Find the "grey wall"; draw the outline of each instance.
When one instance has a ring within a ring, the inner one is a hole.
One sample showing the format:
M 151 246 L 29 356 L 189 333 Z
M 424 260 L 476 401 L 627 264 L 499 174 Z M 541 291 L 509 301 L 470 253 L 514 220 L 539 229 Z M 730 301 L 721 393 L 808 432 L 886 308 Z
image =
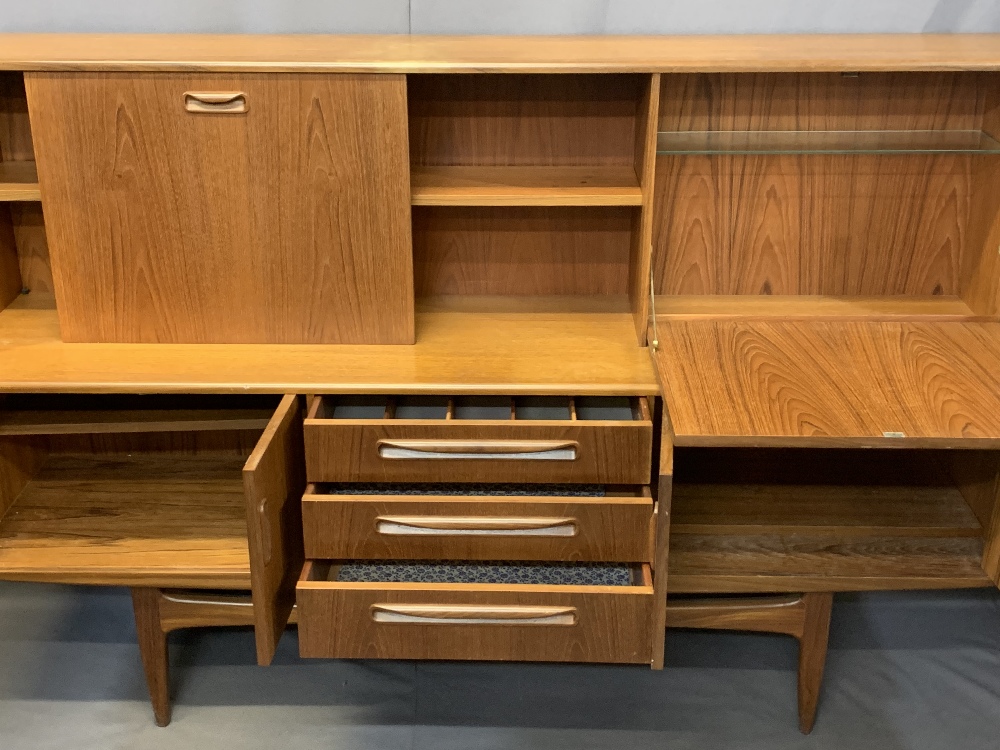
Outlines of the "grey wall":
M 1000 32 L 1000 1 L 996 0 L 0 0 L 0 31 L 95 32 L 340 33 L 501 34 L 786 33 L 911 32 Z

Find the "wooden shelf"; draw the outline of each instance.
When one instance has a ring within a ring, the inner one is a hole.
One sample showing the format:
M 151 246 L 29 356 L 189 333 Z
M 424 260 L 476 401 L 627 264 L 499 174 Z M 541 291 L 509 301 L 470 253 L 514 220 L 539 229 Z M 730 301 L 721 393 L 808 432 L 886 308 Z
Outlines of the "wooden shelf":
M 725 321 L 663 321 L 658 326 L 659 347 L 654 356 L 677 446 L 699 446 L 1000 448 L 1000 414 L 995 405 L 1000 389 L 1000 323 L 921 322 Z
M 959 153 L 1000 154 L 1000 142 L 980 130 L 937 129 L 933 130 L 886 130 L 792 131 L 761 130 L 753 131 L 683 131 L 659 132 L 657 138 L 657 153 L 666 155 L 781 154 L 897 154 Z
M 17 298 L 0 316 L 0 392 L 155 393 L 417 393 L 565 395 L 656 395 L 659 389 L 648 351 L 636 343 L 633 319 L 625 297 L 447 297 L 418 300 L 416 345 L 288 345 L 64 344 L 60 339 L 57 313 L 30 294 Z
M 277 405 L 277 399 L 272 397 L 196 396 L 124 396 L 120 395 L 66 396 L 58 394 L 14 394 L 0 397 L 0 435 L 29 435 L 216 431 L 221 430 L 264 430 Z
M 658 321 L 723 319 L 756 320 L 786 319 L 891 321 L 896 320 L 948 321 L 968 321 L 981 320 L 964 301 L 957 297 L 940 296 L 866 296 L 773 295 L 657 295 L 655 302 Z
M 244 460 L 238 456 L 138 455 L 127 457 L 91 455 L 52 455 L 22 491 L 0 523 L 0 577 L 8 580 L 55 581 L 68 583 L 250 589 L 245 503 L 241 473 Z
M 0 202 L 31 201 L 40 201 L 41 197 L 35 161 L 9 161 L 0 163 Z
M 854 485 L 676 484 L 673 493 L 669 588 L 676 592 L 766 592 L 833 591 L 987 586 L 993 584 L 982 569 L 982 528 L 957 488 L 948 486 Z
M 643 196 L 633 167 L 557 166 L 429 166 L 413 168 L 411 172 L 411 193 L 413 206 L 637 206 L 642 204 Z

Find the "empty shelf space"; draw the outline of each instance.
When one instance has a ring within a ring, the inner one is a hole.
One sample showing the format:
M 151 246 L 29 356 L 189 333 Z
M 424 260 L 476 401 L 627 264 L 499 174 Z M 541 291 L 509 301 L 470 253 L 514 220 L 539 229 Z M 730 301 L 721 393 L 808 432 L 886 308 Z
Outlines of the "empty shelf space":
M 414 166 L 411 173 L 412 204 L 420 206 L 641 206 L 643 198 L 634 169 L 629 166 Z
M 264 430 L 277 405 L 279 398 L 274 396 L 118 395 L 14 394 L 0 397 L 0 435 L 24 435 L 118 433 L 237 430 Z
M 440 395 L 409 395 L 391 396 L 370 395 L 318 396 L 307 414 L 310 420 L 412 421 L 543 422 L 630 422 L 649 420 L 649 409 L 639 398 L 620 396 L 570 396 Z
M 39 201 L 41 197 L 35 161 L 7 161 L 0 163 L 0 202 L 29 201 Z
M 847 296 L 796 295 L 658 295 L 654 301 L 658 320 L 677 320 L 724 319 L 759 320 L 796 318 L 818 320 L 881 320 L 966 321 L 980 319 L 962 299 L 948 296 Z
M 672 593 L 704 593 L 832 591 L 978 587 L 994 585 L 981 566 L 983 542 L 978 538 L 885 536 L 849 537 L 833 535 L 791 534 L 755 534 L 733 535 L 671 534 L 668 588 Z
M 996 408 L 996 395 L 1000 390 L 1000 324 L 971 322 L 753 321 L 660 321 L 655 359 L 677 446 L 798 446 L 980 448 L 1000 447 L 1000 413 Z
M 230 455 L 141 455 L 123 456 L 64 454 L 50 456 L 20 493 L 0 523 L 0 573 L 8 579 L 113 585 L 206 586 L 217 588 L 246 588 L 250 586 L 245 503 L 241 473 L 244 458 Z
M 665 155 L 762 154 L 894 154 L 917 153 L 1000 153 L 1000 142 L 980 130 L 844 130 L 840 131 L 686 131 L 658 132 L 657 137 L 657 153 Z

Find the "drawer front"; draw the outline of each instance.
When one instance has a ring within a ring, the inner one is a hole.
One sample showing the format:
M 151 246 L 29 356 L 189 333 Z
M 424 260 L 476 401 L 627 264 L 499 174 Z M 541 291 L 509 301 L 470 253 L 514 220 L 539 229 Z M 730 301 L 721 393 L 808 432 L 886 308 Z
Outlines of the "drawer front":
M 541 420 L 408 420 L 393 418 L 356 420 L 311 417 L 305 421 L 306 464 L 309 482 L 494 482 L 647 484 L 651 469 L 652 426 L 644 399 L 634 399 L 636 416 L 632 421 Z M 322 399 L 317 399 L 313 413 L 322 413 Z
M 651 653 L 652 585 L 622 586 L 560 586 L 542 585 L 341 583 L 316 580 L 315 570 L 323 566 L 307 562 L 297 590 L 300 653 L 301 657 L 334 658 L 436 659 L 621 663 L 649 663 Z M 642 571 L 648 584 L 648 566 Z
M 650 562 L 652 503 L 648 487 L 638 488 L 627 494 L 585 497 L 541 496 L 351 495 L 325 494 L 312 485 L 303 497 L 303 523 L 306 557 L 332 559 L 376 559 L 545 560 L 635 562 Z

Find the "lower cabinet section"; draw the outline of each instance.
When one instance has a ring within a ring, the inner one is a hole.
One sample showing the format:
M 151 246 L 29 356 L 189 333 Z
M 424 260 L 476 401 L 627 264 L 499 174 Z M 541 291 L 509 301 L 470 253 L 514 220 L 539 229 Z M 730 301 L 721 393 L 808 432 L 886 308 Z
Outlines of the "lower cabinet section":
M 622 663 L 648 663 L 651 659 L 653 595 L 651 572 L 648 565 L 593 564 L 431 563 L 338 563 L 307 561 L 297 587 L 300 653 L 304 657 L 337 658 L 432 659 Z

